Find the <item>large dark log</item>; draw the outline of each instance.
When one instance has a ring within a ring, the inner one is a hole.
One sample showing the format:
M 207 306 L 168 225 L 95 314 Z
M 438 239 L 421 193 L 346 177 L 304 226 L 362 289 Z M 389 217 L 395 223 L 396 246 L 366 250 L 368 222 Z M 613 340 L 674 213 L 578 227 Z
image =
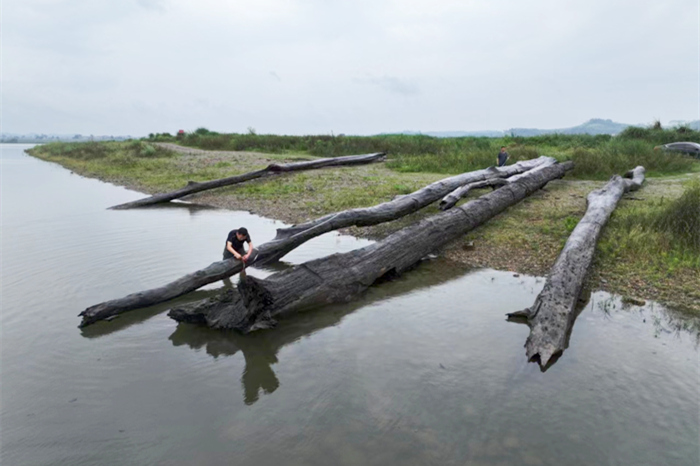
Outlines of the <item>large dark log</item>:
M 447 210 L 453 207 L 473 189 L 479 189 L 489 187 L 499 187 L 519 179 L 519 178 L 525 174 L 519 174 L 506 179 L 497 179 L 493 178 L 488 180 L 475 182 L 471 181 L 459 187 L 447 195 L 440 201 L 439 206 L 440 210 Z M 542 160 L 543 162 L 536 167 L 532 170 L 539 170 L 551 165 L 557 163 L 556 159 L 549 157 L 542 157 L 534 160 Z
M 366 164 L 385 160 L 385 153 L 374 153 L 370 154 L 327 158 L 286 164 L 270 164 L 264 169 L 221 179 L 202 182 L 191 182 L 186 186 L 172 192 L 154 195 L 150 197 L 112 207 L 112 209 L 126 209 L 147 206 L 170 201 L 203 191 L 240 183 L 254 179 L 276 175 L 289 172 L 315 169 L 334 166 L 345 166 Z
M 279 383 L 272 366 L 283 354 L 280 349 L 322 329 L 338 325 L 343 318 L 356 310 L 377 300 L 382 300 L 405 293 L 407 289 L 416 290 L 437 285 L 459 276 L 463 271 L 459 264 L 451 264 L 441 261 L 431 261 L 421 265 L 421 270 L 407 275 L 399 282 L 387 283 L 380 292 L 373 296 L 369 294 L 348 304 L 334 306 L 330 312 L 298 315 L 287 319 L 272 332 L 255 332 L 245 335 L 238 332 L 222 332 L 201 326 L 179 325 L 169 338 L 175 347 L 185 345 L 196 350 L 201 350 L 215 358 L 242 353 L 246 365 L 242 371 L 241 382 L 246 404 L 250 404 L 256 401 L 261 390 L 267 393 L 274 391 Z M 101 327 L 108 328 L 112 325 Z
M 626 179 L 616 175 L 602 188 L 591 192 L 587 197 L 587 211 L 570 236 L 550 272 L 543 289 L 536 299 L 532 307 L 508 315 L 509 319 L 516 320 L 526 319 L 531 331 L 525 344 L 528 361 L 538 361 L 542 368 L 546 367 L 552 357 L 560 354 L 567 346 L 567 335 L 572 328 L 575 317 L 576 305 L 593 258 L 596 245 L 602 230 L 623 194 L 640 188 L 644 180 L 645 169 L 639 166 L 625 175 Z
M 174 319 L 183 322 L 201 323 L 217 329 L 234 329 L 245 332 L 273 326 L 277 317 L 302 310 L 338 302 L 347 302 L 379 280 L 399 274 L 414 266 L 425 256 L 476 227 L 539 189 L 553 179 L 562 177 L 573 165 L 572 161 L 554 165 L 527 175 L 515 182 L 456 208 L 427 218 L 413 225 L 398 231 L 379 242 L 361 249 L 308 262 L 270 276 L 264 280 L 242 276 L 237 289 L 228 288 L 216 297 L 192 305 L 175 308 L 168 313 Z
M 373 207 L 348 210 L 286 229 L 279 229 L 275 239 L 258 247 L 249 264 L 258 264 L 277 260 L 295 248 L 313 238 L 330 231 L 355 225 L 372 225 L 396 219 L 414 212 L 435 201 L 462 184 L 494 177 L 511 176 L 533 169 L 546 162 L 546 158 L 540 158 L 522 162 L 500 169 L 491 168 L 467 173 L 443 179 L 413 193 Z M 242 263 L 231 259 L 213 263 L 205 268 L 180 278 L 164 286 L 131 294 L 125 297 L 100 303 L 90 307 L 80 313 L 82 327 L 130 310 L 149 306 L 166 301 L 238 273 L 242 270 Z

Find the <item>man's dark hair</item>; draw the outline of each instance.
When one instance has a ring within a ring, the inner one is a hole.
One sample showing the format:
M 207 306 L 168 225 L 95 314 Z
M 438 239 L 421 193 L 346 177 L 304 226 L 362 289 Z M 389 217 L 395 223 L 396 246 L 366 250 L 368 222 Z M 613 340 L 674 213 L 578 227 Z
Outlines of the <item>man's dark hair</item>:
M 248 230 L 244 227 L 242 227 L 238 229 L 237 232 L 243 235 L 248 236 Z
M 501 146 L 501 149 L 505 149 L 505 146 Z

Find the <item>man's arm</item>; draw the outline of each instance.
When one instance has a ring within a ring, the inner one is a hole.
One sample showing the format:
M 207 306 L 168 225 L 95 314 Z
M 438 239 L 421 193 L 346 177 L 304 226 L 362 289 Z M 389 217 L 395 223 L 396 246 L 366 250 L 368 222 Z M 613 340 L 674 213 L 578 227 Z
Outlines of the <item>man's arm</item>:
M 239 260 L 241 260 L 242 257 L 241 256 L 238 252 L 233 249 L 232 244 L 230 241 L 227 241 L 226 246 L 227 250 L 232 253 L 235 258 Z
M 248 244 L 248 250 L 246 254 L 243 258 L 243 260 L 247 260 L 253 252 L 254 248 L 252 241 L 249 241 Z

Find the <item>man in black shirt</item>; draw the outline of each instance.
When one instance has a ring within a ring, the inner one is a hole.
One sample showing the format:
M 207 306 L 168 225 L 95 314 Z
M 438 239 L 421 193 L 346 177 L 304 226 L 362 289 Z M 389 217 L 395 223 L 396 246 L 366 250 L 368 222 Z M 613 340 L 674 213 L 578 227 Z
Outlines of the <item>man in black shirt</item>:
M 228 235 L 225 249 L 223 253 L 223 259 L 235 258 L 245 263 L 252 253 L 254 248 L 249 234 L 246 228 L 243 227 L 236 230 L 232 230 Z M 244 243 L 248 242 L 248 251 L 246 252 L 244 248 Z

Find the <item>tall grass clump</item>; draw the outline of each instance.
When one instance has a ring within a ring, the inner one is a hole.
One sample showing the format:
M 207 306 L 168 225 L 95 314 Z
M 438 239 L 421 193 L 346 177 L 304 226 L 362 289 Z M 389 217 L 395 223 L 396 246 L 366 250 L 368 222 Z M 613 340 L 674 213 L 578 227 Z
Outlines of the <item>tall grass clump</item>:
M 594 179 L 605 179 L 614 174 L 623 174 L 627 171 L 639 165 L 644 166 L 648 173 L 652 175 L 691 172 L 698 163 L 689 156 L 677 153 L 653 150 L 653 146 L 642 140 L 616 138 L 596 148 L 575 148 L 568 157 L 576 164 L 572 175 L 577 178 Z
M 656 216 L 651 218 L 651 222 L 654 228 L 660 231 L 668 232 L 680 244 L 700 254 L 700 182 L 696 181 L 689 186 L 679 198 L 671 202 L 658 212 Z
M 52 157 L 67 157 L 79 160 L 94 160 L 108 158 L 114 151 L 115 145 L 120 143 L 98 142 L 90 141 L 92 142 L 58 142 L 37 146 L 29 151 L 40 152 Z
M 59 142 L 36 146 L 28 151 L 29 153 L 38 157 L 60 162 L 64 161 L 85 164 L 98 163 L 105 166 L 112 166 L 116 168 L 122 168 L 137 169 L 140 165 L 139 161 L 152 160 L 159 160 L 174 157 L 175 153 L 159 146 L 138 140 L 132 140 L 124 142 L 93 142 L 67 143 Z M 151 166 L 147 164 L 143 166 Z
M 662 199 L 644 204 L 616 210 L 600 246 L 604 253 L 612 259 L 619 257 L 632 256 L 645 259 L 652 268 L 662 272 L 672 272 L 681 267 L 700 269 L 700 182 L 696 181 L 689 185 L 681 196 L 673 200 Z
M 619 134 L 617 138 L 628 140 L 642 140 L 652 144 L 660 145 L 674 142 L 687 141 L 700 143 L 700 132 L 685 126 L 667 129 L 662 128 L 660 124 L 655 124 L 648 127 L 640 127 L 632 126 L 628 127 Z

